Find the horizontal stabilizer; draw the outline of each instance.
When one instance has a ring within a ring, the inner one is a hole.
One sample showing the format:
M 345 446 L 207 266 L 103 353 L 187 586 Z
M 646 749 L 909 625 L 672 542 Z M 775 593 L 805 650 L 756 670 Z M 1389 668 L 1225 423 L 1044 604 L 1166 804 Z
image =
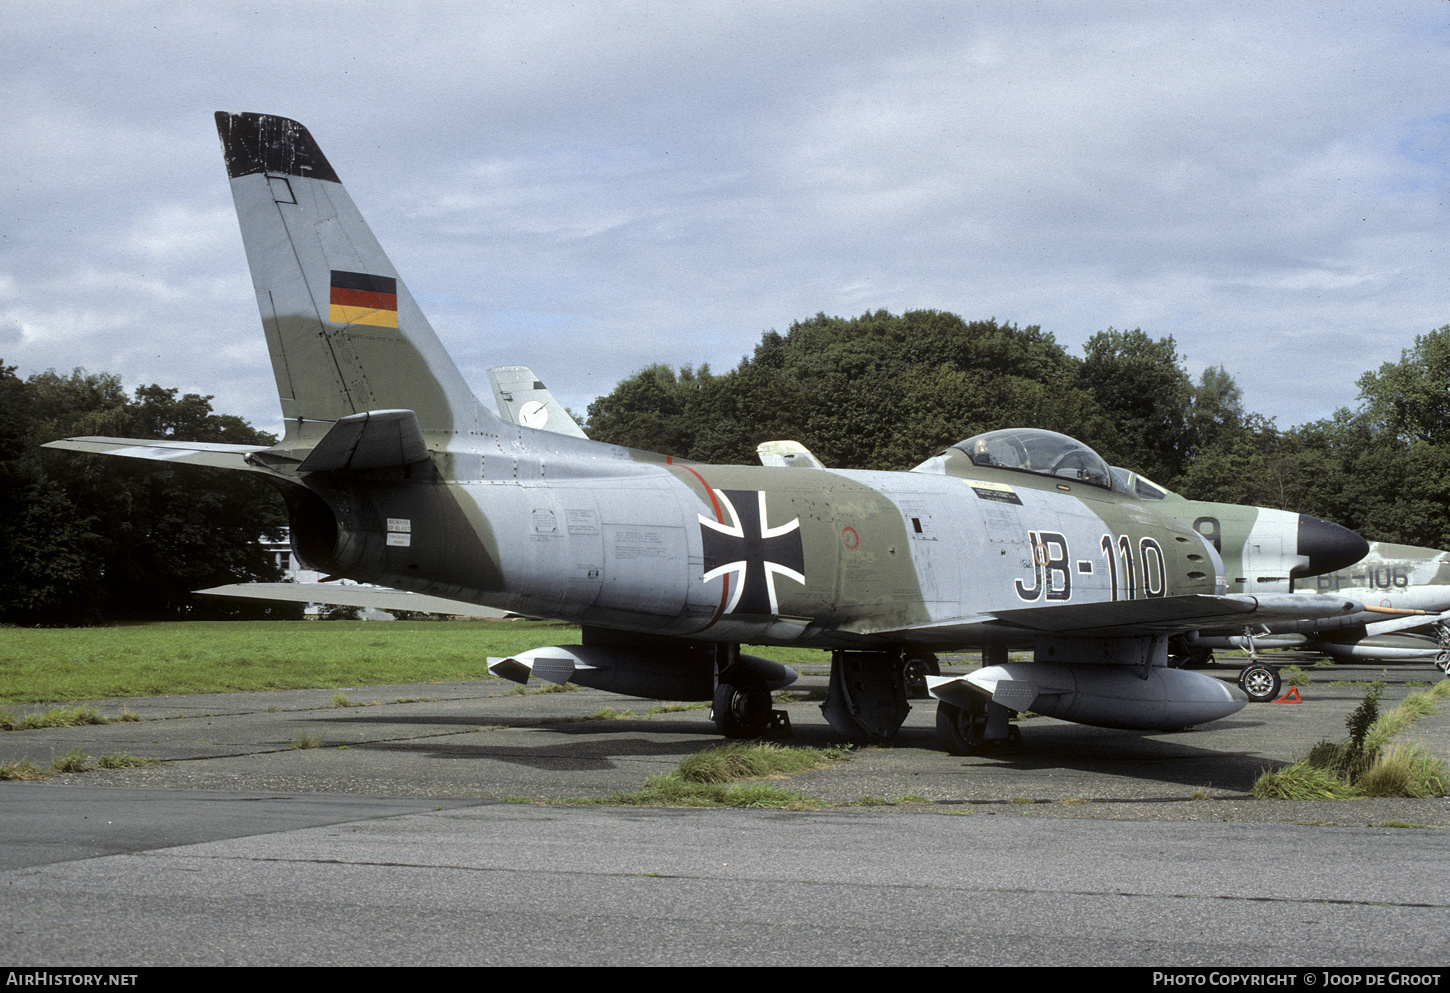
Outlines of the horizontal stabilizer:
M 429 454 L 416 414 L 410 410 L 383 410 L 360 413 L 341 418 L 329 430 L 299 467 L 299 471 L 353 471 L 409 465 L 427 459 Z
M 587 438 L 583 430 L 538 378 L 528 366 L 504 366 L 492 368 L 487 371 L 499 412 L 510 423 L 580 438 Z
M 199 594 L 249 599 L 345 606 L 370 607 L 387 611 L 402 610 L 472 617 L 497 618 L 507 616 L 507 612 L 475 604 L 390 588 L 364 585 L 342 585 L 334 583 L 256 583 L 252 584 L 234 584 L 195 591 Z
M 99 437 L 77 437 L 58 440 L 46 444 L 41 447 L 201 466 L 233 470 L 254 471 L 268 471 L 247 463 L 246 459 L 248 455 L 267 450 L 265 446 Z

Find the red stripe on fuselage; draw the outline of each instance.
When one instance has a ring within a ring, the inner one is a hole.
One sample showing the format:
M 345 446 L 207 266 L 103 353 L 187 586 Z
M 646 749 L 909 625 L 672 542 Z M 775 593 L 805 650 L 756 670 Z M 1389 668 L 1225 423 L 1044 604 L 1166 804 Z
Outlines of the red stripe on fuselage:
M 690 472 L 700 482 L 711 502 L 717 522 L 723 524 L 723 516 L 721 508 L 713 489 L 700 474 L 690 467 L 682 465 L 678 467 Z M 707 629 L 719 620 L 723 613 L 728 600 L 729 590 L 729 574 L 722 577 L 722 594 L 716 613 L 709 623 L 702 630 Z M 666 462 L 670 465 L 674 465 L 672 456 L 666 456 Z

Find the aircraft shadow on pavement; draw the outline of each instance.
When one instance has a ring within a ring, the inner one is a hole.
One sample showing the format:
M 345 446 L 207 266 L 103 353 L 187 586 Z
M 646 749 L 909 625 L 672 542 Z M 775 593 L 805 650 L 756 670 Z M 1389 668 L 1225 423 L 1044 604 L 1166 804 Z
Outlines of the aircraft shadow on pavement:
M 589 771 L 615 769 L 622 759 L 661 759 L 677 761 L 689 755 L 719 745 L 720 741 L 708 724 L 696 730 L 683 725 L 676 727 L 652 721 L 611 720 L 591 722 L 592 727 L 582 727 L 578 724 L 554 725 L 532 728 L 521 724 L 518 730 L 541 730 L 569 736 L 571 740 L 563 742 L 520 741 L 516 736 L 496 743 L 463 743 L 436 739 L 361 743 L 350 746 L 351 750 L 422 755 L 447 760 L 454 759 L 467 761 L 486 760 L 549 771 Z M 678 735 L 697 733 L 701 740 L 685 741 L 656 737 L 663 734 Z
M 1194 738 L 1209 739 L 1215 733 L 1261 727 L 1262 721 L 1217 721 L 1205 731 L 1149 732 L 1103 729 L 1049 720 L 1024 722 L 1024 744 L 1019 748 L 1002 748 L 986 756 L 958 757 L 943 753 L 933 729 L 904 726 L 889 749 L 903 755 L 903 778 L 921 773 L 923 764 L 934 773 L 970 775 L 973 768 L 1031 776 L 1056 770 L 1198 788 L 1248 792 L 1260 774 L 1287 764 L 1264 755 L 1192 744 Z M 614 768 L 620 759 L 683 757 L 724 743 L 703 710 L 696 716 L 562 719 L 550 720 L 537 717 L 443 718 L 421 715 L 393 717 L 349 713 L 318 719 L 320 723 L 351 724 L 473 725 L 498 729 L 505 738 L 482 743 L 470 732 L 465 740 L 382 741 L 352 744 L 354 750 L 424 754 L 442 759 L 489 760 L 544 770 L 597 770 Z M 844 743 L 828 725 L 798 721 L 789 736 L 761 739 L 779 744 L 816 748 L 838 747 Z M 511 732 L 542 732 L 554 740 L 521 739 Z

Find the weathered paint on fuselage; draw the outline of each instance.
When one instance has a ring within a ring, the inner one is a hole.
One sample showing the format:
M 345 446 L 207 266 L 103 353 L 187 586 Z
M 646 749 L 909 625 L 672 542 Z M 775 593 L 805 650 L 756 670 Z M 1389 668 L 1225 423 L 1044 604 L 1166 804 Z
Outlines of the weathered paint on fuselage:
M 1215 592 L 1219 568 L 1204 542 L 1192 529 L 1105 488 L 988 467 L 956 466 L 953 474 L 847 471 L 690 463 L 516 427 L 517 435 L 467 451 L 435 452 L 429 463 L 350 476 L 344 485 L 316 472 L 300 479 L 332 507 L 340 537 L 325 568 L 351 578 L 590 625 L 720 641 L 850 648 L 911 639 L 901 630 L 1002 609 Z
M 1336 592 L 1349 589 L 1363 594 L 1366 603 L 1377 603 L 1386 596 L 1392 600 L 1384 606 L 1403 606 L 1393 599 L 1417 587 L 1438 587 L 1450 592 L 1450 551 L 1382 542 L 1370 542 L 1370 552 L 1352 567 L 1323 574 L 1304 584 L 1309 589 L 1319 592 Z

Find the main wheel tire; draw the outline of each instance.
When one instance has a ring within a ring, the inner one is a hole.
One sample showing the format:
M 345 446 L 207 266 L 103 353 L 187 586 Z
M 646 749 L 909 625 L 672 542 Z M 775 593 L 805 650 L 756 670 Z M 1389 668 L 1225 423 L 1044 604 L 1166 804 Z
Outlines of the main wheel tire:
M 902 666 L 903 679 L 908 698 L 920 699 L 928 697 L 926 676 L 940 676 L 940 667 L 938 658 L 934 654 L 923 653 L 911 655 L 904 659 Z
M 998 743 L 985 738 L 987 723 L 987 700 L 975 699 L 967 709 L 943 701 L 939 702 L 936 717 L 937 730 L 950 754 L 962 756 L 988 754 Z
M 1274 667 L 1263 663 L 1255 662 L 1245 667 L 1239 674 L 1238 684 L 1253 703 L 1271 702 L 1279 697 L 1281 686 L 1279 671 Z
M 762 737 L 769 728 L 771 716 L 771 697 L 768 689 L 763 685 L 737 685 L 723 682 L 718 684 L 713 698 L 712 715 L 719 733 L 728 738 L 741 739 Z

